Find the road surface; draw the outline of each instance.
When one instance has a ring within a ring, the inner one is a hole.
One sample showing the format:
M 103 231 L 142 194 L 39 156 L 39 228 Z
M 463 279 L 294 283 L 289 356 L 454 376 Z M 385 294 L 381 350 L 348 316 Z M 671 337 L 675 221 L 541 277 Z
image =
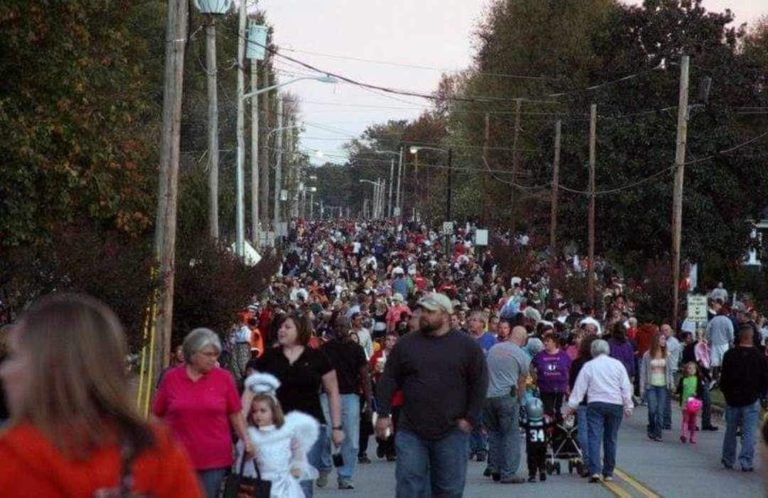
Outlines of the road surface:
M 676 430 L 664 432 L 665 440 L 659 443 L 650 441 L 645 434 L 647 415 L 644 407 L 638 407 L 632 417 L 624 420 L 619 434 L 618 467 L 614 481 L 610 483 L 591 484 L 585 479 L 567 473 L 567 462 L 563 462 L 564 475 L 553 475 L 545 482 L 528 483 L 517 485 L 502 485 L 482 476 L 485 463 L 470 462 L 464 496 L 468 498 L 486 498 L 542 496 L 597 497 L 666 497 L 695 498 L 718 497 L 765 497 L 764 476 L 768 471 L 764 462 L 766 455 L 762 444 L 758 442 L 758 455 L 755 462 L 755 472 L 747 473 L 736 470 L 727 470 L 719 463 L 724 423 L 718 420 L 721 430 L 717 432 L 700 432 L 697 445 L 683 444 L 678 440 L 679 416 L 672 419 Z M 369 455 L 373 462 L 369 465 L 359 465 L 355 482 L 356 490 L 337 490 L 335 475 L 330 475 L 328 487 L 317 491 L 317 497 L 381 498 L 394 496 L 394 464 L 375 458 L 375 443 L 371 442 Z

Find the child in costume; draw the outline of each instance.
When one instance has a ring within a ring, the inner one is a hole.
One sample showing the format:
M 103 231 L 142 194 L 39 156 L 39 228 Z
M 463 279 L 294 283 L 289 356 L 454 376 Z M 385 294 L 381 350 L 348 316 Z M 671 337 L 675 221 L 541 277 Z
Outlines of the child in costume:
M 680 440 L 683 444 L 690 440 L 690 444 L 696 444 L 696 438 L 697 416 L 702 407 L 703 390 L 708 389 L 698 372 L 697 364 L 692 362 L 684 364 L 684 376 L 680 379 L 677 390 L 680 394 L 680 403 L 682 411 L 682 416 Z
M 544 415 L 544 410 L 542 401 L 538 398 L 530 398 L 526 403 L 524 411 L 525 415 L 521 425 L 525 430 L 525 435 L 527 462 L 529 474 L 528 481 L 535 482 L 537 472 L 541 481 L 545 481 L 547 477 L 545 469 L 547 446 L 547 432 L 551 424 L 547 420 Z
M 255 459 L 262 479 L 271 482 L 270 498 L 305 498 L 299 481 L 317 479 L 318 471 L 308 464 L 306 455 L 319 436 L 319 423 L 312 417 L 296 410 L 285 415 L 275 394 L 281 382 L 270 374 L 255 373 L 245 380 L 245 389 L 250 391 L 253 395 L 247 417 L 248 435 L 256 450 Z M 241 440 L 237 445 L 238 456 L 234 468 L 239 470 L 243 455 L 243 444 Z M 256 472 L 253 466 L 247 463 L 243 468 L 243 475 L 247 477 L 256 477 Z

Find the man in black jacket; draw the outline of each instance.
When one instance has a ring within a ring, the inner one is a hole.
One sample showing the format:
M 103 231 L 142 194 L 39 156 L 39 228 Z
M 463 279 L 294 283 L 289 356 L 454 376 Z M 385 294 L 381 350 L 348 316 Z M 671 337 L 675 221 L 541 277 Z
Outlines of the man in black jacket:
M 750 324 L 742 323 L 738 332 L 739 341 L 737 347 L 731 349 L 724 354 L 720 386 L 726 401 L 726 430 L 724 436 L 721 462 L 728 469 L 733 469 L 736 463 L 737 429 L 740 425 L 742 432 L 742 447 L 738 459 L 742 472 L 752 472 L 757 427 L 760 409 L 759 398 L 765 395 L 768 390 L 768 363 L 765 356 L 755 347 L 753 340 L 754 330 Z
M 450 328 L 451 301 L 445 294 L 431 293 L 419 300 L 420 316 L 419 330 L 407 334 L 400 339 L 390 354 L 377 388 L 378 416 L 376 431 L 378 437 L 384 437 L 391 427 L 390 414 L 392 394 L 402 388 L 405 403 L 402 409 L 395 440 L 397 455 L 396 478 L 397 484 L 396 497 L 403 498 L 429 495 L 446 498 L 460 498 L 464 490 L 469 448 L 469 435 L 479 418 L 488 387 L 488 373 L 484 354 L 478 343 L 466 334 Z

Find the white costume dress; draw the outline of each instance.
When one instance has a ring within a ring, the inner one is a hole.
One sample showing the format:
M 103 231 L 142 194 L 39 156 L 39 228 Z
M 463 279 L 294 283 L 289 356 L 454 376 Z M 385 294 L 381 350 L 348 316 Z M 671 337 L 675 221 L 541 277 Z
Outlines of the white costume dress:
M 305 498 L 299 482 L 301 480 L 315 480 L 318 475 L 317 470 L 309 464 L 306 457 L 307 453 L 319 436 L 319 423 L 312 417 L 300 412 L 294 411 L 286 415 L 284 425 L 278 428 L 273 425 L 260 428 L 251 426 L 246 430 L 256 450 L 256 460 L 262 479 L 272 481 L 270 498 Z M 243 452 L 243 442 L 238 442 L 235 469 L 239 470 Z M 247 461 L 242 474 L 248 477 L 256 477 L 256 471 Z M 298 480 L 290 474 L 293 468 L 300 468 L 302 473 Z

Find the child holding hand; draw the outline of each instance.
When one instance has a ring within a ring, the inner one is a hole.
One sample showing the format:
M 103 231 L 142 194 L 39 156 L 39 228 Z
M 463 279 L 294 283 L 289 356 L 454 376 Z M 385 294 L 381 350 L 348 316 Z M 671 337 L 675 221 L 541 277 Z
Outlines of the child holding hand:
M 312 417 L 296 410 L 285 415 L 275 394 L 280 384 L 277 378 L 269 374 L 256 373 L 248 377 L 244 383 L 247 394 L 244 398 L 249 403 L 247 416 L 248 436 L 256 450 L 255 461 L 262 479 L 271 482 L 270 498 L 305 498 L 300 484 L 300 480 L 312 480 L 318 477 L 318 471 L 308 464 L 306 455 L 319 436 L 319 423 Z M 237 446 L 238 456 L 235 463 L 235 468 L 240 469 L 243 456 L 243 442 L 239 441 Z M 256 477 L 256 469 L 251 465 L 247 464 L 242 467 L 244 477 Z

